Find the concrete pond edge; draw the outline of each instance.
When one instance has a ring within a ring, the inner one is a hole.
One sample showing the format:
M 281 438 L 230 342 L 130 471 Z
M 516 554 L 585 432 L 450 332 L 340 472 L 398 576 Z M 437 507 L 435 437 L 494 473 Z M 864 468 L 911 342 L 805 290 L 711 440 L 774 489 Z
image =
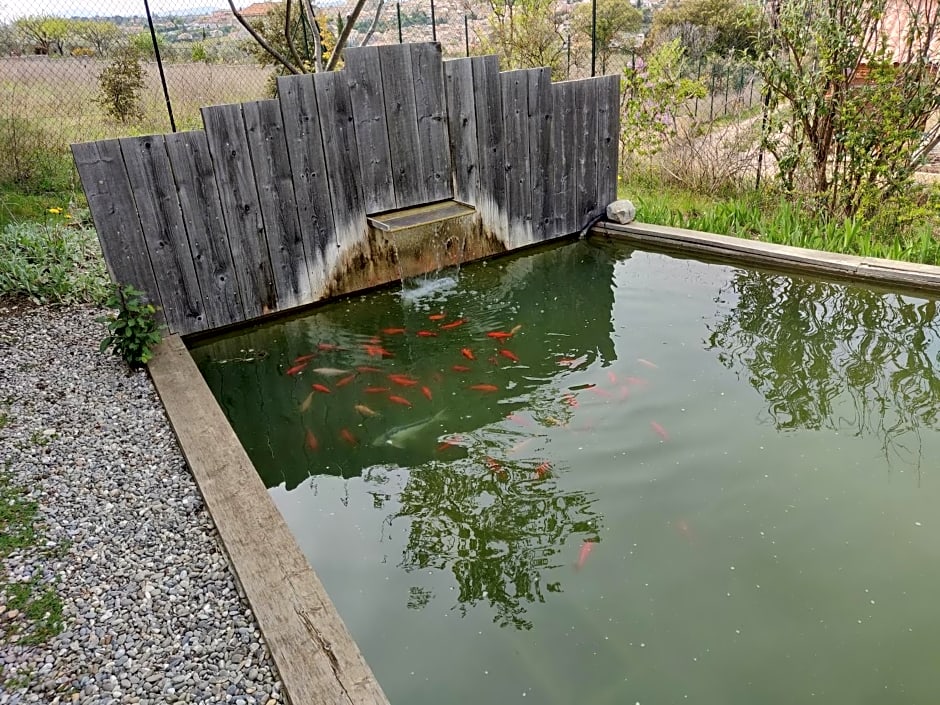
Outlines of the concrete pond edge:
M 233 570 L 248 599 L 291 703 L 329 703 L 337 705 L 389 705 L 386 697 L 322 585 L 275 506 L 257 472 L 180 337 L 172 334 L 160 343 L 148 367 L 176 437 L 216 527 Z M 634 222 L 626 225 L 604 223 L 592 227 L 592 236 L 608 237 L 667 252 L 708 257 L 732 264 L 738 263 L 940 293 L 940 267 L 825 252 L 694 231 Z

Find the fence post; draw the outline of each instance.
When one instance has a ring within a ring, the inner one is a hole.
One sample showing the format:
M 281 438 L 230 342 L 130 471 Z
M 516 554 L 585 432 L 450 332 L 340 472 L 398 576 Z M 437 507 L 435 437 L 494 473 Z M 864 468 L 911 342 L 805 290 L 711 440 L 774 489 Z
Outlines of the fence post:
M 596 57 L 597 53 L 596 48 L 596 37 L 597 15 L 597 0 L 592 0 L 592 18 L 591 41 L 591 77 L 596 76 Z M 569 51 L 570 49 L 570 34 L 569 36 Z
M 170 124 L 172 132 L 177 132 L 169 94 L 166 79 L 153 22 L 148 0 L 144 0 L 144 5 L 153 46 L 157 65 L 168 114 Z
M 466 56 L 468 57 L 470 56 L 469 37 L 468 20 L 468 16 L 464 13 L 464 30 L 465 38 Z
M 401 10 L 400 6 L 400 2 L 396 2 L 397 23 L 399 44 L 403 43 L 402 26 Z
M 697 63 L 696 78 L 696 84 L 700 81 L 703 59 L 703 57 L 700 57 Z M 694 100 L 694 107 L 693 109 L 694 119 L 697 123 L 698 119 L 698 115 L 697 114 L 699 98 L 698 98 L 697 93 Z
M 709 122 L 713 122 L 714 108 L 714 96 L 716 76 L 717 73 L 716 66 L 713 61 L 710 71 L 711 73 L 711 78 L 709 91 L 710 95 L 709 118 Z
M 726 62 L 725 81 L 725 95 L 724 102 L 723 115 L 727 115 L 729 112 L 728 106 L 729 96 L 729 92 L 731 73 L 732 70 L 730 61 Z
M 436 23 L 435 4 L 434 0 L 430 0 L 431 19 L 432 27 L 432 41 L 436 42 Z
M 566 68 L 566 79 L 570 79 L 571 53 L 571 37 L 569 32 L 566 36 L 567 63 Z

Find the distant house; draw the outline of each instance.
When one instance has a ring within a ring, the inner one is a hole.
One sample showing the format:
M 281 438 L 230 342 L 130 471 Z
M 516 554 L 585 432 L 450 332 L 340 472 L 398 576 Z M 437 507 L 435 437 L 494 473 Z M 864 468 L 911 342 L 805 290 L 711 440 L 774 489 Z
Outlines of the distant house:
M 888 54 L 894 66 L 901 66 L 921 60 L 920 54 L 926 51 L 925 61 L 935 69 L 940 66 L 940 0 L 888 0 L 884 16 L 880 22 L 878 36 L 873 39 L 872 49 L 875 42 L 885 41 Z M 862 63 L 852 83 L 858 84 L 867 82 L 870 73 L 870 66 Z

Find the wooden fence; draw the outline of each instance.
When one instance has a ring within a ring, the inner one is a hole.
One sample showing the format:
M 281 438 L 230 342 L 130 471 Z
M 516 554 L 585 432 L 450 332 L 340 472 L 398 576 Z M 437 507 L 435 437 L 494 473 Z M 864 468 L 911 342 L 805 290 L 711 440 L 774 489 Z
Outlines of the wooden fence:
M 428 43 L 347 49 L 342 71 L 279 78 L 277 99 L 203 108 L 204 130 L 75 144 L 71 147 L 112 279 L 141 288 L 162 312 L 169 331 L 184 334 L 220 327 L 321 300 L 337 293 L 390 280 L 389 269 L 375 267 L 373 262 L 388 255 L 388 240 L 379 241 L 368 217 L 452 198 L 476 209 L 471 227 L 497 244 L 495 250 L 509 250 L 577 232 L 615 200 L 619 112 L 619 82 L 616 75 L 552 84 L 547 68 L 499 72 L 496 56 L 442 61 L 440 45 Z M 342 273 L 355 270 L 361 274 L 342 284 Z

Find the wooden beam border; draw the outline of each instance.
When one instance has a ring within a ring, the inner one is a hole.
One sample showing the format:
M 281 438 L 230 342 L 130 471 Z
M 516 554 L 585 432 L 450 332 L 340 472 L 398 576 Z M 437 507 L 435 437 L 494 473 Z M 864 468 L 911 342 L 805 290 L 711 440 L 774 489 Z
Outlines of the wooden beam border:
M 179 335 L 169 335 L 157 347 L 148 368 L 179 444 L 215 525 L 234 572 L 247 597 L 289 699 L 292 704 L 327 703 L 334 705 L 390 705 L 326 592 L 274 504 L 258 474 Z

